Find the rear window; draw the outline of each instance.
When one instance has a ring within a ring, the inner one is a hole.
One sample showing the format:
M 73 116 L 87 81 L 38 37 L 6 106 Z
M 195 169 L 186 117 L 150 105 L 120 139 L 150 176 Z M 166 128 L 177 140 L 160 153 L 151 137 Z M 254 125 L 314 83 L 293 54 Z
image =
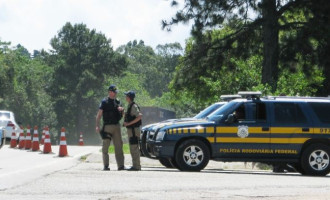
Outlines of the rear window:
M 316 114 L 320 122 L 325 123 L 330 123 L 330 104 L 328 103 L 318 103 L 314 102 L 316 103 L 308 103 L 313 110 L 315 114 Z
M 0 119 L 9 119 L 10 117 L 10 113 L 8 112 L 0 112 Z
M 298 104 L 294 103 L 274 103 L 275 123 L 282 124 L 302 123 L 306 123 L 307 121 L 307 119 L 301 109 Z

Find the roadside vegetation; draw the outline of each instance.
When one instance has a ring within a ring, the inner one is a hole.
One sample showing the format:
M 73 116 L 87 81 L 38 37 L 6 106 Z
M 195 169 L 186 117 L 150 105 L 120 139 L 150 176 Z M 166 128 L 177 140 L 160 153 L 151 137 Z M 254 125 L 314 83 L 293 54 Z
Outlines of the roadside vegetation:
M 99 31 L 90 29 L 84 24 L 76 24 L 66 23 L 50 41 L 52 49 L 48 50 L 41 49 L 30 52 L 21 45 L 12 46 L 5 38 L 0 38 L 0 109 L 14 111 L 17 120 L 26 125 L 50 126 L 55 137 L 62 126 L 67 128 L 67 137 L 69 141 L 78 141 L 79 133 L 83 131 L 85 140 L 94 142 L 99 141 L 95 133 L 95 117 L 100 100 L 107 95 L 107 87 L 114 82 L 120 90 L 118 97 L 126 107 L 123 91 L 134 90 L 137 94 L 137 102 L 142 106 L 158 106 L 175 111 L 178 117 L 187 117 L 191 116 L 210 104 L 219 101 L 220 94 L 234 94 L 241 90 L 260 90 L 266 95 L 275 95 L 328 96 L 330 92 L 330 11 L 329 4 L 326 0 L 316 1 L 266 1 L 248 1 L 241 3 L 234 1 L 208 1 L 204 5 L 197 1 L 185 1 L 184 9 L 179 11 L 170 21 L 163 20 L 163 29 L 171 29 L 173 25 L 189 21 L 193 22 L 191 38 L 187 38 L 184 49 L 179 43 L 159 44 L 155 49 L 140 40 L 130 41 L 114 50 L 111 39 Z M 174 0 L 171 5 L 177 5 Z M 270 28 L 268 22 L 272 22 Z

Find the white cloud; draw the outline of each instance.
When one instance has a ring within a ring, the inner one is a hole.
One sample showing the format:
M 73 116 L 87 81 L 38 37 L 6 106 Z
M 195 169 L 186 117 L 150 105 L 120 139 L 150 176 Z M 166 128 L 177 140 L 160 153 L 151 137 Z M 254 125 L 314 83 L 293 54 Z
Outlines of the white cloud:
M 175 42 L 179 42 L 184 46 L 184 40 L 189 37 L 189 32 L 190 26 L 185 25 L 181 25 L 174 27 L 171 33 L 161 30 L 161 19 L 168 19 L 174 15 L 176 10 L 170 7 L 170 2 L 163 0 L 27 0 L 1 0 L 0 5 L 0 38 L 4 41 L 11 41 L 13 45 L 20 43 L 31 51 L 35 49 L 50 49 L 49 40 L 57 34 L 57 33 L 66 22 L 77 23 L 85 23 L 89 28 L 94 29 L 105 34 L 107 37 L 112 39 L 112 43 L 115 48 L 134 39 L 144 40 L 146 45 L 150 45 L 154 47 L 158 44 Z

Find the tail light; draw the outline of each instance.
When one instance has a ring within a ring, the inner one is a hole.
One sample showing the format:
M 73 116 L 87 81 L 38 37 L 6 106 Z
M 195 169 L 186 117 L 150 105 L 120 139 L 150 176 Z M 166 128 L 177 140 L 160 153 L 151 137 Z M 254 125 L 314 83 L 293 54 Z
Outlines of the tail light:
M 12 122 L 13 121 L 9 121 L 7 125 L 8 127 L 12 127 L 14 130 L 15 126 Z

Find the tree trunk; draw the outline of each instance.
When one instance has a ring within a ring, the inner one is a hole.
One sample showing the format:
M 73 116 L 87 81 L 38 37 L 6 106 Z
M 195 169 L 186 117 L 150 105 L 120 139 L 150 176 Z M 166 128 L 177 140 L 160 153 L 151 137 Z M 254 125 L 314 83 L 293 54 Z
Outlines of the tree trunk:
M 77 141 L 78 143 L 78 139 L 81 131 L 82 132 L 83 132 L 85 123 L 84 124 L 85 119 L 84 116 L 83 99 L 82 101 L 81 96 L 78 95 L 77 98 L 77 103 L 76 120 L 76 129 L 75 138 Z
M 279 28 L 277 12 L 276 7 L 276 0 L 263 0 L 262 5 L 263 27 L 263 55 L 262 78 L 262 84 L 269 84 L 274 92 L 276 89 L 276 85 L 278 78 L 278 69 L 279 47 Z

